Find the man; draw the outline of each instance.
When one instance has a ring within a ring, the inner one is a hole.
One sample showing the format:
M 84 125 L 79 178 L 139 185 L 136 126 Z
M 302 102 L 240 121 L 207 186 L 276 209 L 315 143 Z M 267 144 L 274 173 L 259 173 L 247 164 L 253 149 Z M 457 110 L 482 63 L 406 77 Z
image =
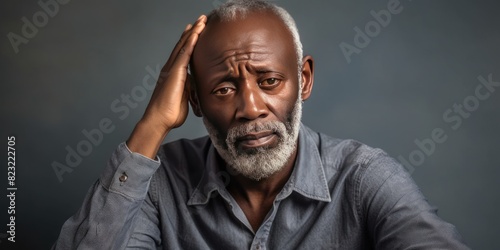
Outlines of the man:
M 423 249 L 466 249 L 454 227 L 440 219 L 426 201 L 410 177 L 398 163 L 381 151 L 351 140 L 338 140 L 313 131 L 300 123 L 302 102 L 309 98 L 313 85 L 313 57 L 302 55 L 302 47 L 294 21 L 284 9 L 262 1 L 231 1 L 221 6 L 206 17 L 202 16 L 192 25 L 188 25 L 164 67 L 160 79 L 142 119 L 137 124 L 129 139 L 117 148 L 103 174 L 89 192 L 81 209 L 63 225 L 54 249 L 121 249 L 125 248 L 204 249 Z M 183 140 L 160 145 L 171 130 L 182 125 L 188 113 L 188 101 L 197 116 L 201 116 L 210 136 L 192 140 Z

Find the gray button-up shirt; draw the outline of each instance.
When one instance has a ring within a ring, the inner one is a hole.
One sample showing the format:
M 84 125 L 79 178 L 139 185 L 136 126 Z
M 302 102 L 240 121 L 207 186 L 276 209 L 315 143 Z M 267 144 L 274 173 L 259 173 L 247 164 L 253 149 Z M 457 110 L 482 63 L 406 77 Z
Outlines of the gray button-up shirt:
M 291 177 L 277 196 L 271 209 L 259 229 L 254 232 L 242 210 L 225 188 L 233 174 L 220 169 L 216 162 L 217 153 L 208 137 L 192 140 L 181 140 L 163 145 L 160 149 L 156 161 L 131 152 L 123 142 L 113 154 L 105 171 L 89 192 L 81 209 L 63 225 L 54 249 L 138 249 L 324 249 L 467 249 L 453 225 L 445 222 L 436 215 L 436 210 L 429 205 L 409 175 L 400 164 L 379 149 L 374 149 L 353 140 L 339 140 L 317 133 L 302 125 L 299 134 L 299 151 Z

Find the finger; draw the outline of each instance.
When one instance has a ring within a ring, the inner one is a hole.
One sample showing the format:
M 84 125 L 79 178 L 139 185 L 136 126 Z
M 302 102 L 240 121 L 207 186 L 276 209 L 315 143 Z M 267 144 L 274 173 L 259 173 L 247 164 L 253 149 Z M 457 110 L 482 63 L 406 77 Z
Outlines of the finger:
M 186 79 L 184 89 L 185 92 L 190 93 L 191 91 L 192 77 L 189 73 L 187 74 L 186 75 Z
M 187 73 L 187 67 L 199 35 L 202 31 L 205 25 L 203 22 L 197 24 L 197 26 L 192 28 L 192 32 L 190 34 L 186 39 L 184 47 L 180 48 L 176 58 L 174 59 L 172 67 L 166 73 L 169 75 L 162 79 L 162 83 L 168 77 L 170 83 L 177 83 L 175 84 L 168 84 L 169 91 L 167 92 L 174 93 L 179 93 L 186 92 L 186 86 L 190 87 L 187 81 L 188 74 Z M 177 95 L 178 99 L 180 97 L 179 101 L 186 97 Z M 164 87 L 164 84 L 159 85 Z
M 202 23 L 204 24 L 206 20 L 206 16 L 202 15 L 198 19 L 193 25 L 189 24 L 186 28 L 181 36 L 181 37 L 172 51 L 168 60 L 164 67 L 165 71 L 166 70 L 170 69 L 173 63 L 179 52 L 184 46 L 186 41 L 191 33 L 197 29 L 200 25 Z
M 181 36 L 172 50 L 168 59 L 162 69 L 162 72 L 167 71 L 171 66 L 175 58 L 178 51 L 181 46 L 185 41 L 187 35 L 192 28 L 193 26 L 194 25 L 188 24 L 183 32 Z
M 198 39 L 198 34 L 196 33 L 192 33 L 194 34 L 191 34 L 186 42 L 186 46 L 182 47 L 174 61 L 170 70 L 169 73 L 176 74 L 182 78 L 185 82 L 188 72 L 188 68 L 189 62 L 193 53 L 195 45 Z
M 193 32 L 200 24 L 205 22 L 207 18 L 203 15 L 198 18 L 198 20 L 192 25 L 188 25 L 173 50 L 166 65 L 166 69 L 170 68 L 177 55 L 184 45 L 191 32 Z
M 199 37 L 199 35 L 205 26 L 204 23 L 200 23 L 195 27 L 193 28 L 193 32 L 190 34 L 185 43 L 183 47 L 181 47 L 174 62 L 173 63 L 171 70 L 181 70 L 183 71 L 179 73 L 187 74 L 187 69 L 192 53 L 197 42 Z

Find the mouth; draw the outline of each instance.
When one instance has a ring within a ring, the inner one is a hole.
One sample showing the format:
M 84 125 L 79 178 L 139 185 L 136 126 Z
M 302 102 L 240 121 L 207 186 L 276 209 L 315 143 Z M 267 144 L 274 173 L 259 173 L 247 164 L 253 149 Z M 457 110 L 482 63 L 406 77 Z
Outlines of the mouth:
M 253 148 L 269 146 L 273 145 L 277 142 L 278 138 L 277 134 L 272 131 L 262 131 L 260 132 L 254 133 L 250 133 L 241 137 L 238 138 L 236 142 L 239 148 L 243 150 L 248 149 L 253 149 Z

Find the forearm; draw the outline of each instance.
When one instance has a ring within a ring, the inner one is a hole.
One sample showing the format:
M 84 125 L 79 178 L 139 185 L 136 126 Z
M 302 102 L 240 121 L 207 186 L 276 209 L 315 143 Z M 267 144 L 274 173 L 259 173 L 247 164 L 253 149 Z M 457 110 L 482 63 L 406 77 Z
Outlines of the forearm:
M 127 141 L 127 145 L 130 151 L 138 153 L 152 159 L 156 156 L 157 152 L 163 141 L 168 132 L 168 130 L 153 126 L 149 123 L 143 122 L 139 122 L 135 127 L 131 135 Z

